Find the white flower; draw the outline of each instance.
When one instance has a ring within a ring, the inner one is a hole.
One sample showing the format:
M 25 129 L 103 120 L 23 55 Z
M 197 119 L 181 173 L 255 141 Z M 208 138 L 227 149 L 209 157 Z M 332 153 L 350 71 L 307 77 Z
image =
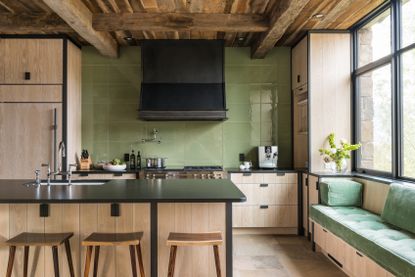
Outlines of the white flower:
M 337 152 L 337 149 L 335 148 L 331 148 L 330 151 L 333 155 L 334 154 Z

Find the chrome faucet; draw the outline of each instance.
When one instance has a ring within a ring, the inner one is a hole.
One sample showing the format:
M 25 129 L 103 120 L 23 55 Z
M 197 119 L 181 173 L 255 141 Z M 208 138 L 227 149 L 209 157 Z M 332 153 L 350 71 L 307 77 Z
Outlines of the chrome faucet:
M 35 184 L 33 185 L 38 186 L 39 186 L 41 182 L 40 177 L 40 170 L 38 169 L 36 170 L 35 171 Z
M 66 155 L 66 149 L 64 141 L 61 141 L 59 144 L 58 150 L 59 156 L 58 158 L 59 162 L 58 168 L 58 172 L 62 172 L 62 160 Z
M 47 185 L 50 186 L 51 177 L 52 175 L 51 168 L 49 163 L 44 163 L 40 165 L 43 167 L 47 167 Z

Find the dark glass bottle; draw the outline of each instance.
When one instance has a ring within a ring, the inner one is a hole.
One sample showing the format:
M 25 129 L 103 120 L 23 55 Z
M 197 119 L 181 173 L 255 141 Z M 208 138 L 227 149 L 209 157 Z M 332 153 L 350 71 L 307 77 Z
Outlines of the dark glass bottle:
M 136 158 L 134 152 L 134 150 L 132 150 L 130 157 L 130 169 L 131 169 L 135 170 L 136 168 Z
M 141 155 L 139 150 L 137 153 L 137 155 L 136 168 L 139 169 L 141 169 Z

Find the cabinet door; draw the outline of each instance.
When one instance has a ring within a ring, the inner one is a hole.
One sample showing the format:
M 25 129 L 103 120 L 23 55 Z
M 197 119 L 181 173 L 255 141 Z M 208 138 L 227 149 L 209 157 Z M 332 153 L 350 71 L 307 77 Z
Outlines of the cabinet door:
M 344 241 L 335 235 L 330 232 L 326 232 L 326 252 L 330 255 L 337 261 L 341 264 L 344 264 L 345 258 L 345 253 L 346 245 Z
M 314 242 L 324 250 L 326 250 L 327 232 L 322 226 L 316 223 L 314 223 L 314 230 L 313 228 L 314 236 Z
M 0 102 L 62 102 L 62 85 L 0 85 Z
M 62 84 L 63 68 L 63 43 L 62 39 L 4 39 L 4 49 L 3 53 L 5 57 L 4 64 L 5 77 L 3 83 L 8 84 Z
M 295 89 L 306 84 L 307 82 L 307 37 L 306 37 L 301 41 L 293 48 L 292 53 L 292 88 Z
M 303 225 L 305 236 L 309 235 L 308 234 L 308 191 L 308 184 L 307 186 L 308 179 L 307 174 L 302 173 L 302 193 L 303 211 Z
M 5 58 L 6 60 L 5 51 L 5 39 L 0 39 L 0 84 L 4 83 L 5 73 Z
M 313 175 L 308 175 L 308 205 L 307 209 L 309 212 L 309 206 L 314 204 L 318 204 L 319 202 L 319 198 L 318 181 L 318 177 L 312 176 Z M 310 229 L 310 222 L 309 224 L 309 231 Z
M 54 109 L 57 109 L 57 122 L 61 123 L 61 104 L 50 103 L 46 104 L 24 103 L 0 103 L 0 178 L 5 179 L 34 179 L 34 169 L 40 169 L 42 163 L 50 163 L 53 167 L 53 153 L 54 133 L 53 129 L 54 119 Z M 57 141 L 61 141 L 61 125 L 58 123 L 57 137 Z

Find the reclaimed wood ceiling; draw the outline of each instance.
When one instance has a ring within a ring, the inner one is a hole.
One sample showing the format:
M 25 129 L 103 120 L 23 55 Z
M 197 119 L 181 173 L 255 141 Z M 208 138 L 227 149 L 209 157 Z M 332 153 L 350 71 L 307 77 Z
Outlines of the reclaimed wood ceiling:
M 251 47 L 253 57 L 264 57 L 269 50 L 276 45 L 291 46 L 309 29 L 347 29 L 364 16 L 381 4 L 385 0 L 0 0 L 0 34 L 66 34 L 83 45 L 92 44 L 105 55 L 114 56 L 114 49 L 121 45 L 138 45 L 142 39 L 225 39 L 226 46 L 239 47 Z M 323 18 L 316 18 L 315 14 L 322 14 Z

